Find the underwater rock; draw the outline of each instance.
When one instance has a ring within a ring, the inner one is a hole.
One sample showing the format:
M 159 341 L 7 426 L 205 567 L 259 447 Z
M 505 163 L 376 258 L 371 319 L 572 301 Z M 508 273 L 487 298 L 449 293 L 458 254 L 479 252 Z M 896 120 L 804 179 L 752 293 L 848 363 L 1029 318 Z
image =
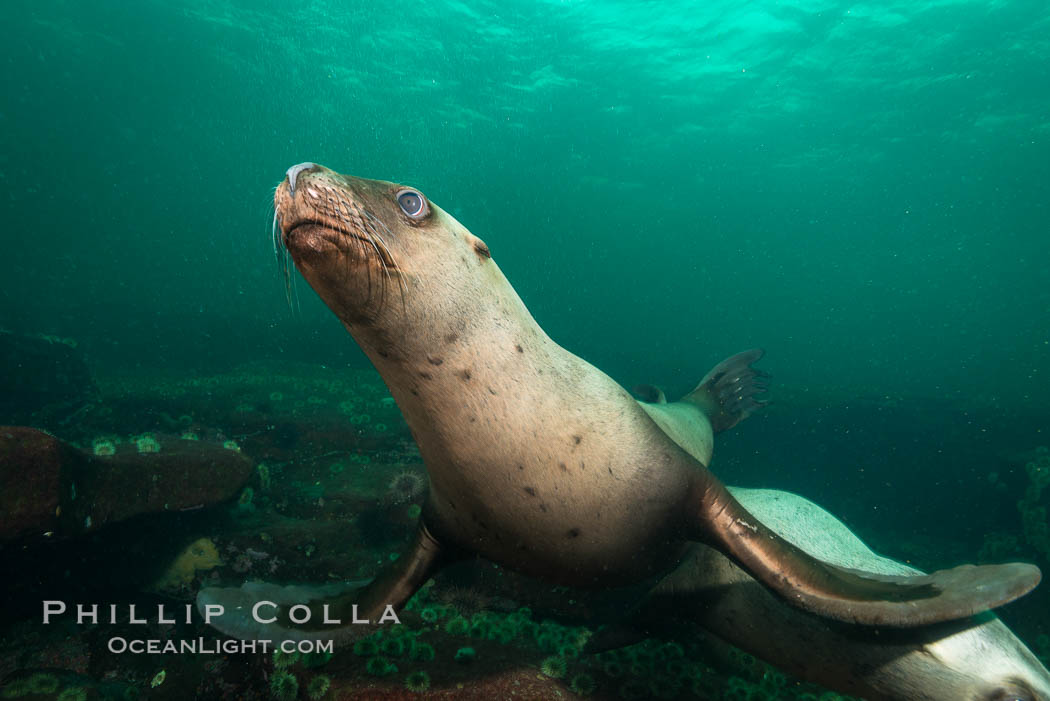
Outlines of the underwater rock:
M 0 542 L 10 540 L 24 535 L 54 531 L 58 526 L 63 496 L 69 496 L 73 472 L 85 462 L 85 456 L 73 447 L 42 431 L 24 427 L 2 427 L 0 431 L 0 520 Z
M 17 423 L 27 421 L 29 416 L 45 408 L 56 408 L 65 414 L 71 413 L 96 397 L 98 392 L 87 366 L 72 340 L 47 336 L 29 336 L 0 331 L 0 395 L 0 423 Z
M 74 535 L 94 530 L 103 525 L 144 514 L 196 510 L 233 498 L 254 473 L 253 462 L 241 453 L 209 442 L 177 439 L 164 442 L 158 452 L 119 451 L 106 457 L 90 455 L 37 428 L 0 426 L 0 542 L 33 535 Z
M 135 450 L 119 450 L 114 456 L 91 458 L 92 469 L 82 471 L 76 486 L 87 494 L 87 498 L 77 500 L 71 505 L 73 514 L 82 522 L 90 517 L 92 527 L 146 513 L 196 510 L 235 498 L 243 485 L 255 474 L 254 463 L 241 452 L 205 440 L 162 440 L 159 452 L 139 452 Z

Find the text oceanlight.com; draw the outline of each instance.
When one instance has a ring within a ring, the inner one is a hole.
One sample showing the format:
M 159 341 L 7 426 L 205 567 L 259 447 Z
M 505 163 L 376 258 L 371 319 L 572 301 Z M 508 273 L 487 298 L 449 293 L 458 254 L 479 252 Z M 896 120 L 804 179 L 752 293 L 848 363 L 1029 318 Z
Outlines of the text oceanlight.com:
M 275 642 L 271 640 L 209 640 L 202 638 L 191 640 L 127 639 L 117 636 L 109 639 L 107 646 L 110 652 L 118 654 L 124 653 L 141 654 L 170 654 L 174 653 L 193 654 L 216 654 L 269 653 L 277 648 L 286 653 L 298 652 L 303 653 L 326 652 L 334 652 L 333 640 L 286 640 Z

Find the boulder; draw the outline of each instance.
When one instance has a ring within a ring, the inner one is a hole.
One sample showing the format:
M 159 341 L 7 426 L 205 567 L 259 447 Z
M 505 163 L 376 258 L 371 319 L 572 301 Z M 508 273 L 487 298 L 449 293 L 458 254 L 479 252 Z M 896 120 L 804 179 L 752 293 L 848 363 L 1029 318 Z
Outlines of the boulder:
M 207 507 L 233 498 L 254 473 L 253 462 L 241 453 L 211 442 L 175 439 L 160 441 L 159 452 L 140 452 L 132 445 L 105 457 L 89 454 L 43 431 L 30 427 L 0 426 L 0 543 L 34 535 L 72 536 L 95 530 L 104 525 L 147 514 L 193 510 Z

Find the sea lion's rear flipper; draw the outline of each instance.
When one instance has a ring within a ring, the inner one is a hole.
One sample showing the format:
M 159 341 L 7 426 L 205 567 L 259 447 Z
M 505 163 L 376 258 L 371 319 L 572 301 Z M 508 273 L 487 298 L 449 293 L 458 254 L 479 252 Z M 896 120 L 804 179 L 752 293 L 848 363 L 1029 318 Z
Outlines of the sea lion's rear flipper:
M 209 612 L 208 606 L 222 606 L 220 615 L 213 607 L 209 625 L 232 637 L 243 639 L 294 640 L 351 640 L 368 634 L 374 628 L 359 622 L 367 620 L 373 624 L 391 622 L 390 613 L 399 611 L 427 580 L 452 559 L 425 528 L 421 525 L 411 546 L 369 583 L 362 587 L 346 584 L 315 586 L 282 586 L 252 581 L 239 587 L 211 587 L 202 589 L 197 596 L 197 608 L 203 617 Z M 272 603 L 258 606 L 259 602 Z
M 709 475 L 706 480 L 699 480 L 695 502 L 699 506 L 696 523 L 698 539 L 720 550 L 750 574 L 789 603 L 815 614 L 851 623 L 899 627 L 911 627 L 964 618 L 1008 603 L 1031 591 L 1040 582 L 1041 572 L 1034 565 L 1019 563 L 980 566 L 966 565 L 925 575 L 903 576 L 880 575 L 835 566 L 811 556 L 782 538 L 761 523 L 736 500 L 719 481 Z
M 764 379 L 770 376 L 762 370 L 755 369 L 750 366 L 763 357 L 764 351 L 760 349 L 751 349 L 725 359 L 708 372 L 695 389 L 680 400 L 699 405 L 708 417 L 715 432 L 728 430 L 769 402 L 757 399 L 754 396 L 763 392 L 769 387 Z

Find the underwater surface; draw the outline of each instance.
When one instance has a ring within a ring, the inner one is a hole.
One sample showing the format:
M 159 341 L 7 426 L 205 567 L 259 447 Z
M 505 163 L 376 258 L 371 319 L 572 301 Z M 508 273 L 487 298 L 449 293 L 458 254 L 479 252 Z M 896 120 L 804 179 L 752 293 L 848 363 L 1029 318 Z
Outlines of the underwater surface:
M 385 383 L 333 314 L 293 269 L 290 292 L 274 258 L 272 197 L 290 165 L 310 160 L 345 174 L 412 185 L 480 237 L 545 332 L 628 389 L 650 382 L 677 399 L 722 358 L 751 347 L 766 349 L 760 367 L 772 374 L 769 406 L 716 439 L 712 471 L 728 484 L 793 491 L 825 507 L 877 552 L 928 571 L 968 563 L 1050 561 L 1050 5 L 1032 0 L 885 2 L 466 2 L 12 2 L 5 4 L 0 141 L 4 253 L 0 263 L 0 426 L 0 453 L 0 696 L 31 699 L 558 698 L 836 699 L 844 696 L 783 672 L 694 625 L 648 631 L 642 642 L 596 655 L 583 650 L 603 621 L 585 595 L 479 560 L 459 563 L 429 582 L 402 614 L 403 626 L 323 654 L 113 653 L 113 638 L 223 642 L 219 632 L 182 613 L 201 587 L 254 580 L 315 585 L 367 581 L 406 546 L 427 492 L 427 474 L 410 430 Z M 1050 657 L 1050 595 L 1046 584 L 996 613 L 1045 664 Z M 114 623 L 41 622 L 47 600 L 117 606 Z M 132 623 L 129 604 L 142 612 L 164 604 L 176 620 Z

